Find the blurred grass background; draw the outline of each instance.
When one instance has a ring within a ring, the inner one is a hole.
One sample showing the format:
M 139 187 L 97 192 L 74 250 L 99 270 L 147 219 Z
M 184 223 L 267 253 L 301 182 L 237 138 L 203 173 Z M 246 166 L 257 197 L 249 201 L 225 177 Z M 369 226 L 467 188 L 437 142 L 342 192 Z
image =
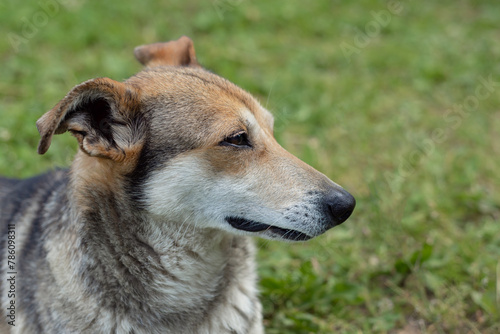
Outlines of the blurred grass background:
M 308 243 L 289 244 L 259 240 L 259 267 L 267 333 L 500 333 L 500 42 L 500 4 L 490 0 L 450 1 L 297 1 L 231 0 L 185 1 L 4 0 L 0 5 L 0 174 L 24 178 L 51 168 L 69 165 L 78 145 L 70 135 L 57 136 L 46 156 L 36 155 L 38 136 L 34 122 L 61 99 L 74 85 L 91 78 L 105 76 L 121 81 L 140 70 L 131 52 L 136 45 L 175 39 L 186 34 L 194 40 L 198 58 L 204 66 L 253 93 L 276 117 L 276 138 L 287 149 L 354 193 L 358 204 L 353 216 L 343 225 Z

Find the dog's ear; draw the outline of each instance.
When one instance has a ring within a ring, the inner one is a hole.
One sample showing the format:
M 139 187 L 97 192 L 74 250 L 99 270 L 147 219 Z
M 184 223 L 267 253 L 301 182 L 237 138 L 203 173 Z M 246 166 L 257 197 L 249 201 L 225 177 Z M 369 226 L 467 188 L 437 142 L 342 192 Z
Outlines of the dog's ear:
M 184 66 L 201 67 L 196 59 L 194 47 L 192 40 L 186 36 L 181 36 L 178 40 L 162 43 L 158 43 L 140 46 L 135 48 L 134 53 L 137 60 L 145 66 L 152 67 L 165 65 L 170 66 Z
M 140 124 L 137 112 L 140 108 L 139 91 L 123 83 L 106 78 L 100 78 L 87 81 L 73 88 L 56 106 L 41 117 L 36 124 L 41 137 L 38 148 L 38 153 L 43 154 L 48 150 L 53 135 L 69 131 L 77 138 L 80 148 L 86 153 L 91 156 L 108 158 L 117 161 L 121 161 L 126 157 L 128 149 L 139 142 L 141 134 L 139 130 Z

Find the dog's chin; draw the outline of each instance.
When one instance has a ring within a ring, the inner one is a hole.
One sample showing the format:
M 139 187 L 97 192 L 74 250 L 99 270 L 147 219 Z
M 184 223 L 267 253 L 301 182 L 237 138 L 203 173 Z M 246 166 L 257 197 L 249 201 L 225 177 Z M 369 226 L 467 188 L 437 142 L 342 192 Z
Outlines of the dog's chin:
M 226 217 L 225 220 L 234 228 L 241 231 L 249 232 L 254 233 L 259 236 L 270 239 L 278 239 L 290 241 L 305 241 L 310 239 L 314 237 L 302 232 L 296 230 L 288 229 L 261 223 L 239 217 Z

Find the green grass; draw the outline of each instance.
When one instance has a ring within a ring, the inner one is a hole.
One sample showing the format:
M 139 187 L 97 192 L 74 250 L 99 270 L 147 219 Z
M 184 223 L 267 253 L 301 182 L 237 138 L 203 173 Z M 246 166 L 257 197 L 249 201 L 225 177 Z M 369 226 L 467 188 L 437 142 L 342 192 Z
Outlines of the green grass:
M 491 0 L 424 2 L 401 0 L 401 13 L 389 14 L 386 1 L 266 1 L 262 0 L 164 1 L 64 1 L 43 21 L 43 9 L 37 0 L 3 2 L 0 6 L 0 56 L 2 60 L 0 86 L 0 174 L 24 178 L 52 167 L 69 165 L 77 144 L 69 135 L 57 136 L 45 157 L 36 155 L 38 136 L 34 122 L 64 96 L 71 87 L 90 78 L 104 75 L 120 81 L 140 70 L 132 55 L 133 46 L 189 35 L 194 41 L 201 64 L 255 94 L 276 116 L 276 137 L 284 147 L 354 193 L 358 204 L 351 220 L 311 242 L 292 244 L 258 241 L 262 296 L 268 333 L 500 333 L 500 48 L 498 31 L 500 5 Z M 475 98 L 477 90 L 490 75 L 495 84 Z M 16 53 L 8 39 L 15 35 L 24 39 Z M 373 14 L 386 10 L 382 28 Z M 453 106 L 469 103 L 462 115 Z M 33 30 L 26 22 L 36 22 Z M 366 31 L 370 37 L 360 37 Z

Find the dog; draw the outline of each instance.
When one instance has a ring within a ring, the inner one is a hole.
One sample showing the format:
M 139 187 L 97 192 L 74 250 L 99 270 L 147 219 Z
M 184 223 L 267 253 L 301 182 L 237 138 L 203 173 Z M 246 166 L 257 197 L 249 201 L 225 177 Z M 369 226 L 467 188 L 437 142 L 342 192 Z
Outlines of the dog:
M 202 68 L 197 61 L 192 41 L 183 35 L 179 40 L 142 46 L 135 49 L 135 56 L 146 68 L 123 82 L 101 77 L 75 86 L 56 106 L 41 117 L 36 124 L 41 137 L 37 153 L 44 154 L 49 148 L 53 135 L 69 132 L 78 140 L 79 149 L 69 170 L 55 170 L 26 180 L 0 179 L 1 289 L 3 320 L 0 324 L 0 333 L 263 333 L 262 314 L 258 295 L 252 236 L 289 241 L 306 241 L 345 221 L 356 206 L 353 196 L 325 176 L 283 149 L 273 137 L 273 117 L 250 94 L 228 81 Z

